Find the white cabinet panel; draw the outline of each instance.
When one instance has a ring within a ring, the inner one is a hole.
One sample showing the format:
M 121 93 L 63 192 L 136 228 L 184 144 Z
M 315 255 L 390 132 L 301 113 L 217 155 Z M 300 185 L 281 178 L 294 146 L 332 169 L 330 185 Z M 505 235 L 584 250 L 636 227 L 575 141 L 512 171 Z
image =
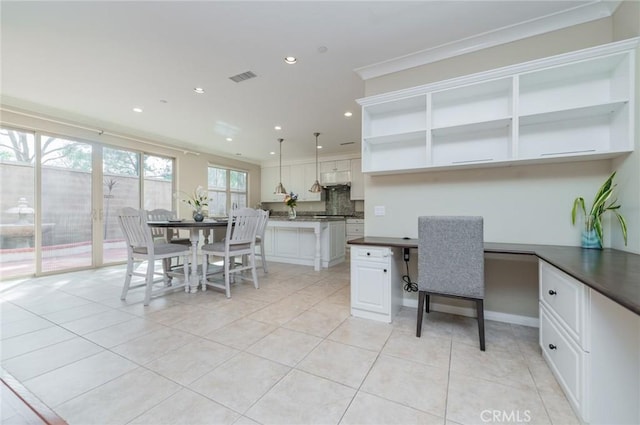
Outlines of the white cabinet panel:
M 298 202 L 321 201 L 323 192 L 317 193 L 312 193 L 308 191 L 316 180 L 316 167 L 315 163 L 309 163 L 307 164 L 290 165 L 290 175 L 291 189 L 286 188 L 298 195 Z
M 358 100 L 363 107 L 362 142 L 362 170 L 366 173 L 384 173 L 421 171 L 451 167 L 471 167 L 509 165 L 517 161 L 533 163 L 555 160 L 613 158 L 634 149 L 635 79 L 635 55 L 639 40 L 631 39 L 485 72 Z
M 322 268 L 328 268 L 345 261 L 345 221 L 338 221 L 278 220 L 273 219 L 268 222 L 265 238 L 268 257 L 267 261 L 313 266 L 317 272 Z
M 390 323 L 399 310 L 402 303 L 402 287 L 399 268 L 400 257 L 393 249 L 386 247 L 374 247 L 355 245 L 351 249 L 351 314 L 356 317 L 360 317 Z
M 605 424 L 616 423 L 635 424 L 640 423 L 640 327 L 640 316 L 605 297 L 558 269 L 540 260 L 540 344 L 544 358 L 566 394 L 569 401 L 584 424 Z
M 276 195 L 274 192 L 276 187 L 280 181 L 280 171 L 279 167 L 261 167 L 261 202 L 282 202 L 284 198 L 283 195 Z M 285 187 L 285 189 L 290 190 L 287 183 L 290 182 L 290 166 L 282 166 L 282 182 Z
M 364 175 L 362 172 L 362 163 L 361 159 L 351 159 L 351 183 L 350 200 L 364 200 Z

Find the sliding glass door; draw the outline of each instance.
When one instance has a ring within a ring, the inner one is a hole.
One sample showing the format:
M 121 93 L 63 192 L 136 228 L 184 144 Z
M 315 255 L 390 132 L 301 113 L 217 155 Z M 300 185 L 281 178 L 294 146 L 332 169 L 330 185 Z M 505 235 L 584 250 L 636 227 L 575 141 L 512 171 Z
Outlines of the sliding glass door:
M 117 219 L 118 210 L 125 207 L 152 209 L 161 208 L 171 210 L 175 208 L 174 191 L 174 159 L 55 135 L 4 128 L 0 128 L 0 279 L 60 272 L 122 262 L 126 261 L 126 247 Z
M 35 209 L 35 133 L 3 128 L 0 131 L 0 278 L 4 278 L 35 273 Z
M 140 154 L 132 151 L 108 147 L 104 147 L 102 151 L 102 205 L 100 219 L 102 226 L 101 230 L 102 242 L 102 263 L 107 264 L 126 261 L 126 245 L 117 218 L 118 211 L 124 207 L 140 208 Z
M 91 144 L 47 135 L 41 135 L 41 188 L 40 192 L 41 208 L 41 269 L 43 273 L 56 272 L 71 269 L 89 267 L 93 265 L 93 221 L 96 217 L 93 206 L 92 180 L 93 176 L 93 148 Z

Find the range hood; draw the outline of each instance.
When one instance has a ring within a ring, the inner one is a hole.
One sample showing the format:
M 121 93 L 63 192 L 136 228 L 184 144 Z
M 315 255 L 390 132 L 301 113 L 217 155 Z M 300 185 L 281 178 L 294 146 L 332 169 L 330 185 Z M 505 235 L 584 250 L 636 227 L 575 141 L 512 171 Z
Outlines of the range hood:
M 321 185 L 326 187 L 328 186 L 347 185 L 351 185 L 351 170 L 346 170 L 344 171 L 336 171 L 326 172 L 320 173 L 321 181 Z

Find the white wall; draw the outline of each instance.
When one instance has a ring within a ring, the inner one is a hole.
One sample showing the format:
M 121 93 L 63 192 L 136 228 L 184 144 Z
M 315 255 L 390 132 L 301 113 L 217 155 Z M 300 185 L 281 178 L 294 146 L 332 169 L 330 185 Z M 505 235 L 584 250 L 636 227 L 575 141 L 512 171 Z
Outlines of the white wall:
M 604 160 L 558 164 L 518 165 L 506 167 L 382 176 L 368 176 L 365 180 L 365 236 L 417 237 L 417 217 L 421 215 L 482 215 L 485 220 L 485 241 L 497 242 L 568 245 L 580 245 L 579 228 L 571 226 L 570 215 L 573 200 L 581 195 L 590 203 L 596 191 L 614 168 L 620 168 L 620 199 L 634 236 L 626 249 L 640 253 L 638 205 L 640 201 L 638 151 L 620 161 Z M 415 86 L 607 43 L 613 41 L 613 18 L 600 20 L 445 60 L 366 81 L 365 92 L 367 96 Z M 492 259 L 486 263 L 486 300 L 488 312 L 537 317 L 537 270 L 530 263 Z M 605 225 L 605 245 L 620 248 L 618 228 Z M 385 206 L 386 216 L 375 217 L 375 206 Z M 416 295 L 405 293 L 405 304 L 414 304 Z M 412 278 L 417 279 L 416 267 L 412 263 Z M 505 274 L 504 269 L 521 272 Z M 446 305 L 456 305 L 443 300 Z
M 618 186 L 619 199 L 621 203 L 620 213 L 626 218 L 628 227 L 628 244 L 625 248 L 621 232 L 613 232 L 612 248 L 623 249 L 640 254 L 640 107 L 638 103 L 640 99 L 640 48 L 636 52 L 636 82 L 635 86 L 636 102 L 635 131 L 636 129 L 635 151 L 626 158 L 614 160 L 614 167 L 617 171 L 616 179 Z M 614 29 L 614 39 L 619 40 L 627 38 L 640 36 L 640 1 L 625 1 L 619 7 L 613 17 Z

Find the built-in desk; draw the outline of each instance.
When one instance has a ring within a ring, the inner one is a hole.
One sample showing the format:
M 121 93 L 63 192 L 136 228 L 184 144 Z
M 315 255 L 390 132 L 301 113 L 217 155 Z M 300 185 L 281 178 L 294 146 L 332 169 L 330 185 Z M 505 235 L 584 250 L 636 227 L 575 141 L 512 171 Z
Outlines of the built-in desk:
M 568 246 L 498 243 L 485 242 L 485 253 L 524 255 L 534 255 L 566 273 L 620 305 L 640 316 L 640 255 L 612 249 L 597 250 Z M 418 240 L 386 237 L 368 237 L 350 240 L 348 244 L 354 245 L 377 246 L 395 248 L 418 248 Z
M 485 242 L 485 253 L 533 256 L 539 258 L 539 320 L 541 353 L 580 419 L 587 424 L 640 424 L 640 289 L 640 255 L 612 249 L 595 250 L 576 247 Z M 402 303 L 402 284 L 397 270 L 402 259 L 400 248 L 418 249 L 418 240 L 412 239 L 377 237 L 366 237 L 348 241 L 351 246 L 351 312 L 356 316 L 390 322 Z M 491 351 L 491 341 L 487 339 L 487 351 Z

